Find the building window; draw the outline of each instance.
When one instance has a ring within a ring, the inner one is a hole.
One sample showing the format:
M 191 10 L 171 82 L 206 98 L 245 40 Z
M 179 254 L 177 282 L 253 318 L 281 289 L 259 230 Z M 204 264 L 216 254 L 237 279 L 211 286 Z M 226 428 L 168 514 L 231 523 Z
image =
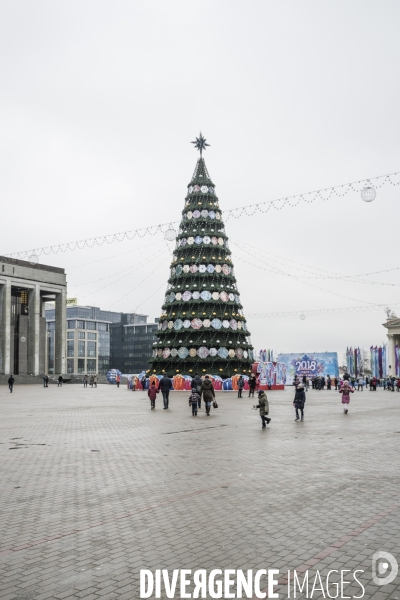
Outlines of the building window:
M 95 333 L 88 332 L 87 335 L 87 339 L 90 340 L 96 340 L 97 334 Z
M 90 373 L 96 373 L 96 359 L 88 359 L 87 362 L 87 372 Z
M 78 356 L 80 357 L 84 357 L 85 355 L 85 342 L 83 341 L 79 341 L 78 344 Z
M 86 329 L 91 330 L 95 330 L 96 328 L 96 322 L 90 321 L 86 321 Z
M 74 341 L 67 341 L 67 356 L 70 357 L 74 357 Z
M 84 373 L 85 371 L 85 360 L 79 358 L 78 361 L 78 373 Z
M 67 339 L 74 339 L 74 331 L 68 331 L 67 334 Z
M 74 371 L 74 359 L 67 359 L 67 372 L 68 374 L 72 374 Z
M 96 356 L 96 342 L 88 341 L 87 344 L 87 356 L 94 357 Z
M 109 331 L 109 325 L 106 323 L 99 323 L 98 321 L 97 326 L 97 330 L 102 331 Z
M 79 331 L 78 334 L 78 338 L 81 339 L 85 339 L 85 332 L 83 331 Z

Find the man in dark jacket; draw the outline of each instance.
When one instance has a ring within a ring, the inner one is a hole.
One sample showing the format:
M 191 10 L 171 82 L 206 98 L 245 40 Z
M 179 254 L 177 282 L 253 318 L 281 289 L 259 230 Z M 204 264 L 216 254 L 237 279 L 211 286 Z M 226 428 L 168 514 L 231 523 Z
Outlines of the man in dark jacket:
M 206 375 L 204 380 L 202 383 L 201 392 L 202 392 L 206 410 L 206 416 L 210 416 L 211 403 L 215 398 L 215 394 L 214 390 L 213 385 L 208 375 Z
M 15 381 L 13 375 L 11 374 L 8 380 L 9 390 L 10 388 L 10 393 L 14 392 L 13 391 L 13 389 L 14 381 Z
M 257 382 L 256 378 L 254 374 L 251 374 L 251 375 L 248 382 L 249 384 L 249 397 L 254 397 L 254 393 L 256 386 Z
M 245 382 L 243 377 L 241 374 L 237 382 L 238 388 L 238 398 L 242 398 L 242 393 L 244 386 Z
M 201 406 L 201 389 L 203 381 L 201 377 L 196 372 L 195 376 L 192 381 L 192 389 L 196 389 L 197 392 L 199 396 L 198 403 L 198 407 L 200 410 Z
M 168 409 L 169 407 L 169 393 L 172 387 L 172 383 L 170 378 L 165 375 L 161 378 L 161 379 L 159 383 L 158 390 L 162 392 L 163 399 L 164 403 L 164 409 Z

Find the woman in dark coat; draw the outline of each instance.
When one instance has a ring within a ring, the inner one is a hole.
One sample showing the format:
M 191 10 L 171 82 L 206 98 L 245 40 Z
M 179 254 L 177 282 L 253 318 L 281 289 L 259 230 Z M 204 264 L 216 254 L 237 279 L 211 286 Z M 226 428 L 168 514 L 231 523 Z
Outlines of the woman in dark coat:
M 204 380 L 202 383 L 201 390 L 205 404 L 206 412 L 206 416 L 210 416 L 211 403 L 215 398 L 215 394 L 213 385 L 208 375 L 206 375 Z
M 294 408 L 295 406 L 296 413 L 296 417 L 295 421 L 298 421 L 300 418 L 299 414 L 299 410 L 300 410 L 301 416 L 301 421 L 304 421 L 304 406 L 306 399 L 306 398 L 303 385 L 299 385 L 296 389 L 295 397 L 293 403 Z

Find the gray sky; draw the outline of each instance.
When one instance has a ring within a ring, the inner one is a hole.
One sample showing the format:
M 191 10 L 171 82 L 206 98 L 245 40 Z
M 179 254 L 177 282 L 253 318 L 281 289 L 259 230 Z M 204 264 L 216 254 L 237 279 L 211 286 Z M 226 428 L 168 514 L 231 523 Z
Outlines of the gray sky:
M 190 142 L 201 130 L 211 145 L 204 156 L 223 209 L 294 194 L 400 170 L 399 119 L 400 5 L 397 0 L 267 1 L 118 1 L 18 2 L 2 0 L 0 11 L 0 117 L 1 121 L 0 182 L 2 227 L 0 253 L 7 253 L 179 219 L 197 156 Z M 400 270 L 365 278 L 374 282 L 397 283 L 397 287 L 315 279 L 313 283 L 328 291 L 313 289 L 290 276 L 305 275 L 297 263 L 342 274 L 365 273 L 400 265 L 397 248 L 400 212 L 399 186 L 380 189 L 374 202 L 366 205 L 358 194 L 225 222 L 227 234 L 257 256 L 261 268 L 274 264 L 290 275 L 277 275 L 252 266 L 257 260 L 231 245 L 245 314 L 276 311 L 362 305 L 362 301 L 389 303 L 399 302 Z M 40 261 L 67 268 L 69 296 L 77 296 L 80 303 L 127 311 L 137 308 L 152 318 L 160 314 L 172 250 L 159 235 L 99 248 L 42 257 Z M 368 347 L 385 339 L 383 310 L 321 317 L 248 319 L 254 346 L 288 352 L 338 350 L 341 356 L 346 344 Z

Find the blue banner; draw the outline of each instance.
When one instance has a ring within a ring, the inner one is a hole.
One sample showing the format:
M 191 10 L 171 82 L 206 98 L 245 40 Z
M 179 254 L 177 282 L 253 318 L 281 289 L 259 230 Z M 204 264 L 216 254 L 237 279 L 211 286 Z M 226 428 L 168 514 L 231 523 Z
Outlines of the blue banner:
M 291 385 L 296 375 L 300 379 L 305 375 L 310 378 L 317 376 L 323 376 L 339 377 L 338 357 L 336 352 L 322 352 L 320 353 L 279 354 L 279 362 L 286 364 L 286 384 Z

